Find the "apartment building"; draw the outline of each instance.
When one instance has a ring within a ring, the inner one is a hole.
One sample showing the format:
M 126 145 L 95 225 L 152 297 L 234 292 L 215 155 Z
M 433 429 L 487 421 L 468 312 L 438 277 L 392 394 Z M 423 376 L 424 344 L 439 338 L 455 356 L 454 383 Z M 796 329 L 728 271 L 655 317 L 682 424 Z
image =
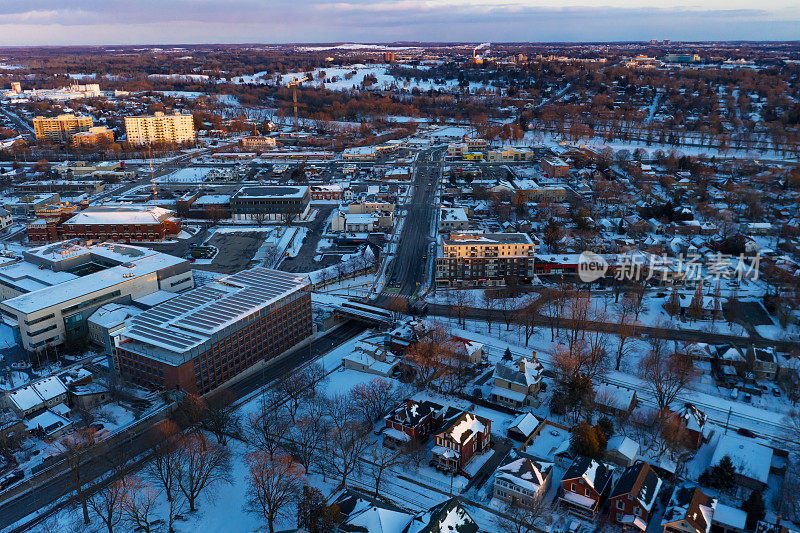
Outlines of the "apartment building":
M 274 358 L 309 337 L 312 328 L 311 299 L 308 282 L 304 276 L 258 267 L 228 276 L 187 292 L 143 312 L 127 321 L 126 326 L 115 338 L 114 365 L 120 376 L 142 386 L 158 389 L 179 389 L 195 394 L 204 394 L 216 388 L 258 362 Z
M 255 150 L 259 150 L 272 149 L 276 148 L 276 139 L 272 137 L 260 136 L 248 136 L 241 139 L 241 146 L 246 149 Z
M 183 259 L 138 247 L 109 243 L 90 245 L 81 244 L 77 239 L 25 250 L 21 257 L 9 257 L 0 267 L 0 289 L 5 300 L 0 303 L 0 313 L 4 322 L 12 328 L 26 351 L 38 351 L 47 346 L 59 345 L 71 339 L 87 336 L 87 318 L 103 304 L 113 302 L 124 303 L 159 290 L 176 292 L 193 287 L 194 283 L 189 263 Z
M 529 235 L 522 233 L 483 233 L 476 231 L 466 232 L 451 232 L 449 238 L 442 239 L 436 263 L 436 286 L 444 287 L 503 286 L 508 278 L 513 277 L 522 282 L 529 282 L 534 274 L 534 243 Z
M 75 148 L 89 147 L 106 144 L 110 144 L 114 142 L 114 132 L 105 126 L 96 126 L 88 129 L 88 131 L 83 131 L 76 133 L 72 136 L 72 143 Z
M 33 119 L 34 132 L 37 140 L 48 140 L 56 142 L 70 142 L 73 135 L 82 132 L 88 132 L 93 125 L 93 119 L 89 116 L 69 114 L 62 114 L 55 117 L 48 117 L 38 116 Z
M 125 117 L 125 125 L 128 144 L 139 145 L 170 143 L 179 144 L 195 142 L 195 132 L 192 114 L 182 114 L 177 112 L 173 115 L 167 115 L 162 112 L 157 112 L 153 115 L 145 116 Z

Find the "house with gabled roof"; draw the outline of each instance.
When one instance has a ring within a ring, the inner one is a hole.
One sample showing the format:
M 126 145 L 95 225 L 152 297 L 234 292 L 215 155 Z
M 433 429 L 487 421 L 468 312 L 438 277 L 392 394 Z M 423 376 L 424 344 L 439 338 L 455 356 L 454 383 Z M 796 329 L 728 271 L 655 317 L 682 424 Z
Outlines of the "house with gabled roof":
M 404 533 L 478 533 L 480 529 L 478 525 L 458 498 L 452 498 L 415 516 L 409 525 L 405 528 Z
M 699 409 L 693 404 L 686 402 L 682 408 L 677 411 L 667 414 L 667 417 L 676 419 L 683 426 L 684 434 L 684 443 L 687 448 L 696 451 L 703 443 L 708 441 L 712 433 L 706 424 L 706 416 L 704 412 Z
M 710 533 L 715 508 L 717 504 L 717 500 L 703 493 L 697 486 L 689 485 L 675 487 L 661 523 L 664 533 Z
M 344 533 L 403 533 L 413 518 L 413 514 L 406 511 L 388 502 L 367 496 L 351 489 L 347 489 L 337 498 L 336 503 L 339 513 L 340 513 L 338 531 Z
M 553 469 L 553 463 L 539 459 L 524 453 L 512 451 L 505 459 L 503 464 L 495 471 L 494 479 L 493 498 L 508 504 L 518 504 L 530 506 L 543 499 L 550 487 Z
M 433 402 L 427 401 L 419 402 L 409 398 L 403 402 L 385 417 L 386 426 L 383 432 L 384 437 L 383 444 L 388 447 L 394 447 L 401 446 L 415 440 L 421 442 L 427 439 L 431 432 L 441 424 L 444 413 L 444 406 Z
M 432 451 L 432 457 L 431 464 L 440 470 L 447 472 L 462 472 L 473 456 L 487 451 L 491 446 L 491 420 L 465 411 L 460 414 L 446 421 L 443 429 L 435 435 L 435 445 Z
M 491 392 L 491 400 L 497 403 L 514 408 L 533 407 L 540 387 L 544 369 L 534 354 L 530 357 L 521 357 L 512 364 L 502 361 L 496 364 L 494 375 L 494 385 Z
M 610 492 L 612 479 L 612 471 L 602 462 L 583 456 L 578 456 L 563 476 L 559 504 L 570 513 L 576 516 L 591 520 L 597 515 L 603 502 Z
M 650 465 L 644 462 L 637 462 L 624 470 L 614 487 L 609 498 L 609 516 L 611 522 L 620 525 L 625 531 L 646 531 L 655 502 L 662 485 L 662 481 Z

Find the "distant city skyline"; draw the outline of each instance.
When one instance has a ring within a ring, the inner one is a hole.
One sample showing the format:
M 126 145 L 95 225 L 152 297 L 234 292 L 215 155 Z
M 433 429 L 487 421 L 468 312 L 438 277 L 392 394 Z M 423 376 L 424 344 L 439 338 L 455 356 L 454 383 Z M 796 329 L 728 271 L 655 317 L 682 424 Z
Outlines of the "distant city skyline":
M 134 2 L 123 0 L 4 0 L 0 5 L 0 46 L 71 45 L 330 42 L 455 41 L 636 41 L 662 39 L 699 41 L 718 40 L 797 40 L 800 36 L 800 7 L 795 0 L 768 0 L 758 3 L 742 0 L 711 0 L 702 2 L 679 0 L 661 2 L 657 8 L 645 0 L 609 0 L 602 5 L 585 0 L 298 0 L 294 2 L 276 2 L 253 0 L 141 0 Z

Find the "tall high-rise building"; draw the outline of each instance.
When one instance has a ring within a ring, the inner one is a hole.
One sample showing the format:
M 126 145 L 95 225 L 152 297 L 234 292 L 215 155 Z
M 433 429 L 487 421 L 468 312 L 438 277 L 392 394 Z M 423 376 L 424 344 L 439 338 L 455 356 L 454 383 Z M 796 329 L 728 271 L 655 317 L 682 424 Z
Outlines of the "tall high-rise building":
M 54 118 L 38 116 L 33 119 L 33 123 L 35 134 L 37 140 L 47 139 L 59 142 L 67 142 L 71 140 L 73 134 L 88 131 L 93 125 L 93 119 L 89 116 L 77 116 L 73 114 L 61 114 Z
M 168 143 L 180 144 L 195 141 L 195 135 L 192 114 L 182 114 L 166 115 L 161 112 L 157 112 L 153 115 L 147 116 L 125 117 L 125 124 L 128 143 L 135 145 L 142 145 Z

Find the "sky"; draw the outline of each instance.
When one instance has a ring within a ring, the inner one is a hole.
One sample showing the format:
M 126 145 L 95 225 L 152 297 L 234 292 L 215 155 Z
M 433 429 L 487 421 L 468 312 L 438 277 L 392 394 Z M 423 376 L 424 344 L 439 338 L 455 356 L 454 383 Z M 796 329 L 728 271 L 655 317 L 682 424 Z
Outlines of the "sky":
M 573 0 L 0 0 L 0 46 L 65 45 L 346 42 L 443 41 L 507 42 L 548 41 L 622 41 L 660 39 L 687 40 L 800 40 L 800 0 Z

